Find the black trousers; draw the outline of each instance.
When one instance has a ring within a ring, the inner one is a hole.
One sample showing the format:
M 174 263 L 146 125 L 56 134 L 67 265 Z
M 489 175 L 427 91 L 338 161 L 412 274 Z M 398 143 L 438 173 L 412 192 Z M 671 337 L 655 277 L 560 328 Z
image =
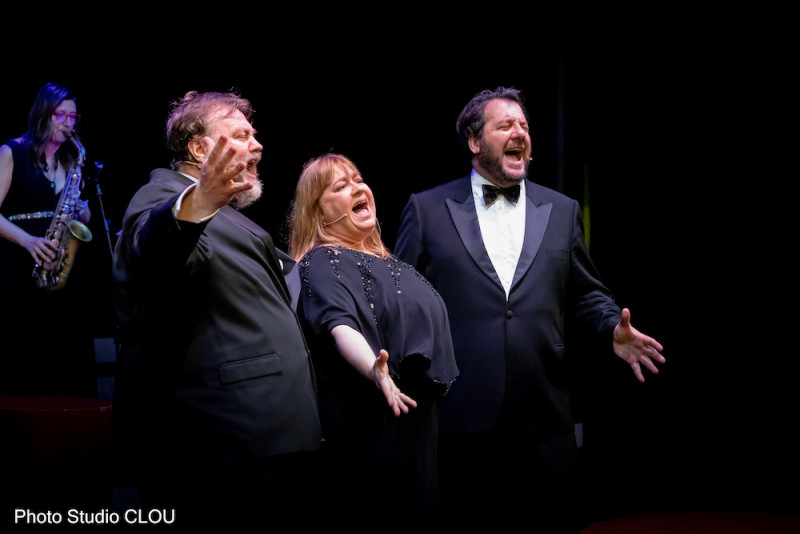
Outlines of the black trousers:
M 321 448 L 318 457 L 321 467 L 316 476 L 318 489 L 319 515 L 325 519 L 321 529 L 352 533 L 413 534 L 432 534 L 436 532 L 437 506 L 437 412 L 435 402 L 419 399 L 417 407 L 399 417 L 392 415 L 385 406 L 375 403 L 383 414 L 384 423 L 373 425 L 361 423 L 361 428 L 348 427 L 345 434 L 328 438 Z
M 578 533 L 579 522 L 575 488 L 578 463 L 578 450 L 574 433 L 555 435 L 543 435 L 517 430 L 504 418 L 496 427 L 486 432 L 453 434 L 441 433 L 439 441 L 440 489 L 440 533 L 449 533 L 505 531 L 517 530 L 532 534 Z

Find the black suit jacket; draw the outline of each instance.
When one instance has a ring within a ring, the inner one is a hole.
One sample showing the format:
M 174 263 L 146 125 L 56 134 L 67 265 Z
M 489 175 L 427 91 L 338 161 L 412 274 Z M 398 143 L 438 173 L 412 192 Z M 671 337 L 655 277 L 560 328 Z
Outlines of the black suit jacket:
M 171 211 L 176 199 L 192 181 L 178 173 L 160 168 L 152 173 L 150 182 L 134 195 L 126 212 L 114 256 L 115 303 L 120 327 L 122 346 L 114 412 L 120 423 L 118 437 L 148 436 L 141 445 L 173 450 L 202 460 L 227 461 L 316 449 L 321 441 L 314 381 L 309 356 L 271 235 L 237 211 L 226 206 L 207 222 L 196 224 L 176 220 Z
M 402 216 L 395 253 L 423 273 L 441 294 L 448 307 L 457 363 L 461 373 L 446 399 L 441 402 L 441 423 L 443 431 L 473 432 L 487 430 L 497 422 L 505 401 L 511 421 L 520 428 L 535 432 L 554 433 L 572 432 L 573 424 L 569 395 L 569 375 L 565 359 L 565 325 L 568 314 L 572 314 L 583 333 L 600 337 L 610 350 L 613 330 L 619 319 L 619 310 L 591 262 L 584 241 L 581 213 L 577 202 L 559 193 L 526 180 L 526 224 L 524 242 L 508 299 L 483 244 L 469 176 L 411 196 Z

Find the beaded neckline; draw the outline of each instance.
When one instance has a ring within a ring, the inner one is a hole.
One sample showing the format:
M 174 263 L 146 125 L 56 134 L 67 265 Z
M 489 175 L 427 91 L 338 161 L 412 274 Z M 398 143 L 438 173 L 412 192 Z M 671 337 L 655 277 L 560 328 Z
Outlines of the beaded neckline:
M 431 283 L 425 278 L 412 266 L 392 256 L 383 258 L 375 255 L 341 246 L 323 246 L 322 248 L 336 277 L 341 279 L 340 262 L 340 254 L 349 253 L 355 258 L 361 279 L 363 292 L 374 314 L 373 271 L 376 260 L 383 263 L 389 270 L 394 283 L 394 287 L 397 294 L 402 294 L 401 276 L 404 271 L 424 281 L 434 294 L 439 294 Z M 300 271 L 303 277 L 308 294 L 311 295 L 311 288 L 308 282 L 309 256 L 316 251 L 312 251 L 300 261 Z

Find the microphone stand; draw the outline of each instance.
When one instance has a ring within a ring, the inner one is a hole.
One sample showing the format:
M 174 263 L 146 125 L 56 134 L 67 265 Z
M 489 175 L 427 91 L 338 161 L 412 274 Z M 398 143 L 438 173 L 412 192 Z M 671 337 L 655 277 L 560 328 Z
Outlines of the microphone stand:
M 99 169 L 95 176 L 96 194 L 100 208 L 109 250 L 111 256 L 113 259 L 113 248 L 110 235 L 109 222 L 105 214 L 104 206 L 102 200 L 102 193 L 99 180 L 99 176 L 104 166 L 100 161 L 95 161 L 95 166 Z
M 95 165 L 98 170 L 94 178 L 96 190 L 96 196 L 99 204 L 111 260 L 113 261 L 113 248 L 108 218 L 106 216 L 104 206 L 102 199 L 102 192 L 99 179 L 100 174 L 104 167 L 102 161 L 95 161 Z M 109 376 L 113 379 L 117 374 L 117 366 L 119 361 L 122 348 L 120 337 L 120 328 L 117 321 L 112 322 L 113 331 L 114 353 L 114 360 L 109 364 L 105 364 L 111 366 L 111 370 Z

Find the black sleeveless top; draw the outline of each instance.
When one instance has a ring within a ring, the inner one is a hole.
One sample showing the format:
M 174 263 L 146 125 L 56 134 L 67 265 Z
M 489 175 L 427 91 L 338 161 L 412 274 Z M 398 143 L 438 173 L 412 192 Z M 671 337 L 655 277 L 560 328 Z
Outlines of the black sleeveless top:
M 97 393 L 92 331 L 85 322 L 85 312 L 89 300 L 84 279 L 80 252 L 64 289 L 50 292 L 37 287 L 33 276 L 34 260 L 25 248 L 0 236 L 0 353 L 3 357 L 4 368 L 0 376 L 0 395 L 60 395 L 94 397 Z M 55 210 L 61 193 L 54 190 L 44 173 L 31 159 L 27 147 L 11 139 L 5 144 L 11 148 L 13 156 L 13 169 L 10 187 L 0 206 L 0 213 L 7 218 L 14 215 Z M 53 216 L 11 222 L 34 236 L 45 236 Z
M 20 213 L 28 213 L 55 209 L 59 196 L 52 186 L 51 182 L 45 175 L 41 168 L 31 160 L 28 148 L 24 145 L 14 140 L 9 140 L 4 144 L 12 149 L 14 163 L 11 186 L 0 207 L 0 213 L 7 217 Z
M 7 218 L 20 214 L 54 211 L 58 202 L 60 193 L 56 192 L 40 167 L 33 162 L 26 146 L 14 140 L 9 140 L 4 144 L 12 149 L 14 163 L 10 187 L 0 206 L 0 214 Z M 0 291 L 21 289 L 35 284 L 32 275 L 34 261 L 28 252 L 22 247 L 3 238 L 0 239 Z M 11 222 L 34 236 L 44 236 L 50 224 L 52 216 L 42 218 L 23 220 L 14 220 Z

